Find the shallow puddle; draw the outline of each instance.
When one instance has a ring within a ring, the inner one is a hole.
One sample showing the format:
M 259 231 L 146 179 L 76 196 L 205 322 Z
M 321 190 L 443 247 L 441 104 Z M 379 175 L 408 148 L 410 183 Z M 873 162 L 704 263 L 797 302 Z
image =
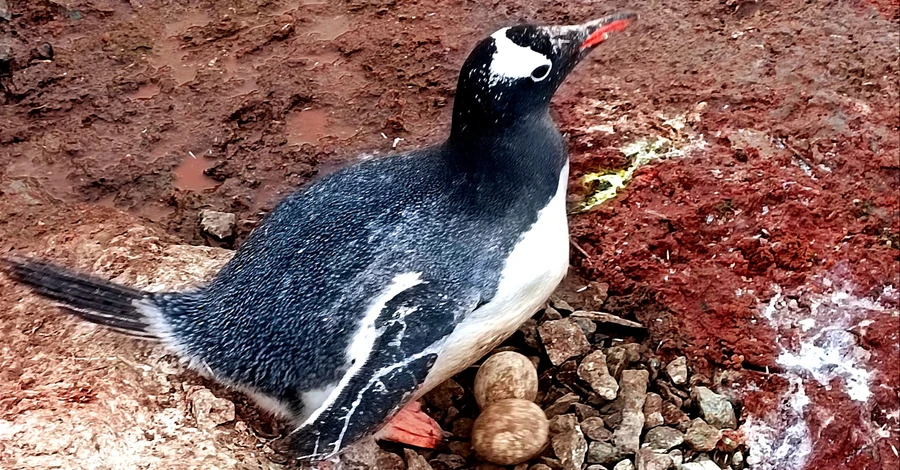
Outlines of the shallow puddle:
M 308 109 L 299 112 L 295 112 L 287 116 L 285 121 L 288 143 L 291 145 L 301 145 L 306 143 L 315 144 L 323 137 L 330 136 L 341 138 L 347 138 L 352 136 L 356 133 L 353 128 L 335 122 L 330 117 L 330 113 L 324 110 L 318 109 Z
M 351 30 L 351 22 L 349 18 L 345 16 L 334 16 L 336 17 L 324 18 L 310 25 L 298 25 L 298 31 L 307 35 L 314 37 L 319 40 L 328 41 L 333 40 L 345 33 Z
M 151 83 L 152 84 L 146 84 L 139 87 L 138 90 L 127 95 L 128 98 L 134 100 L 147 100 L 151 99 L 159 94 L 161 90 L 159 86 Z
M 174 172 L 176 179 L 175 186 L 180 190 L 199 191 L 215 188 L 218 183 L 203 172 L 210 168 L 215 164 L 214 160 L 207 159 L 203 157 L 196 157 L 189 155 L 183 159 L 181 164 L 175 168 Z

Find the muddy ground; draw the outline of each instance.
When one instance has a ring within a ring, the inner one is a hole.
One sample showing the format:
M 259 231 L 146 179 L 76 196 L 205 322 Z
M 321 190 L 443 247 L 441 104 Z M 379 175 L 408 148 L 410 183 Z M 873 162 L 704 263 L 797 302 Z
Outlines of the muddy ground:
M 894 0 L 830 2 L 714 0 L 491 2 L 417 0 L 291 1 L 0 0 L 0 251 L 38 254 L 113 277 L 152 284 L 139 270 L 173 244 L 236 246 L 285 193 L 362 155 L 384 155 L 433 143 L 447 135 L 457 71 L 473 43 L 501 26 L 522 22 L 573 23 L 625 8 L 639 12 L 641 21 L 600 48 L 576 70 L 555 99 L 554 114 L 570 145 L 572 164 L 572 283 L 608 283 L 607 311 L 648 324 L 644 343 L 664 357 L 687 355 L 692 367 L 741 403 L 744 438 L 763 456 L 755 468 L 897 468 L 900 433 L 900 199 L 900 69 L 900 5 Z M 69 337 L 78 327 L 4 280 L 0 282 L 0 325 L 4 339 L 0 361 L 0 460 L 25 451 L 36 458 L 66 449 L 21 444 L 25 415 L 51 417 L 60 413 L 111 414 L 101 398 L 130 392 L 103 388 L 110 373 L 137 374 L 124 358 L 80 375 L 77 358 L 113 348 L 110 357 L 132 354 L 137 346 L 112 336 Z M 585 213 L 574 210 L 589 190 L 580 181 L 586 173 L 627 166 L 624 145 L 666 137 L 666 158 L 642 168 L 621 196 Z M 203 208 L 237 214 L 237 236 L 222 243 L 201 233 L 197 216 Z M 247 436 L 274 432 L 251 406 L 237 406 Z M 177 383 L 200 384 L 198 376 L 174 374 Z M 144 351 L 143 357 L 155 365 L 168 356 Z M 111 260 L 96 258 L 130 240 Z M 115 421 L 101 420 L 114 432 Z

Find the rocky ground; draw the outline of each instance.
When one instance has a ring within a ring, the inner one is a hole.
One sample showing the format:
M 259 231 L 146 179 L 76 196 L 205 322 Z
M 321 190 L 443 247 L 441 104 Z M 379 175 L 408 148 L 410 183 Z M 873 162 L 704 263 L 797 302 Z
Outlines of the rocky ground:
M 726 0 L 621 2 L 377 0 L 373 1 L 259 0 L 0 0 L 0 251 L 34 254 L 131 284 L 170 287 L 205 280 L 285 192 L 366 154 L 376 156 L 429 144 L 445 136 L 458 68 L 473 43 L 500 26 L 523 21 L 567 24 L 626 8 L 640 12 L 640 23 L 612 39 L 578 68 L 554 101 L 554 114 L 571 147 L 572 270 L 556 297 L 569 303 L 540 312 L 505 345 L 537 359 L 541 376 L 540 404 L 554 416 L 551 445 L 529 468 L 575 468 L 584 448 L 584 466 L 663 468 L 672 460 L 701 469 L 704 461 L 762 469 L 897 468 L 900 443 L 900 250 L 900 84 L 900 5 L 891 0 L 816 3 Z M 281 468 L 284 457 L 269 449 L 283 428 L 249 404 L 246 398 L 185 371 L 166 352 L 74 323 L 0 278 L 0 468 Z M 346 456 L 345 464 L 382 468 L 460 468 L 478 465 L 467 448 L 466 431 L 476 413 L 470 393 L 473 370 L 428 397 L 428 408 L 455 436 L 437 453 L 368 445 Z M 616 198 L 583 212 L 597 188 L 594 175 L 626 167 L 636 154 L 653 156 Z M 689 372 L 683 384 L 667 370 L 683 356 Z M 724 414 L 731 402 L 736 431 L 703 401 Z M 601 353 L 611 375 L 602 374 Z

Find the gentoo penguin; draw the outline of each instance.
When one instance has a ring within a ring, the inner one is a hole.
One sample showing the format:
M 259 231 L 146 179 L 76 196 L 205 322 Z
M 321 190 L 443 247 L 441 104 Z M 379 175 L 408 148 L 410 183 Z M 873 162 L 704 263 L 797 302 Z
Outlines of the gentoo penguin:
M 477 45 L 460 70 L 449 138 L 436 146 L 354 165 L 319 180 L 286 198 L 265 218 L 227 264 L 208 284 L 183 292 L 149 293 L 71 272 L 40 261 L 9 257 L 4 269 L 16 279 L 80 317 L 133 335 L 161 341 L 195 369 L 254 397 L 260 405 L 295 423 L 292 439 L 299 457 L 309 461 L 318 461 L 379 430 L 406 405 L 479 359 L 511 334 L 543 304 L 567 272 L 569 243 L 565 208 L 568 162 L 563 138 L 548 115 L 551 97 L 575 65 L 612 32 L 624 29 L 635 15 L 617 14 L 574 26 L 517 26 L 500 29 Z

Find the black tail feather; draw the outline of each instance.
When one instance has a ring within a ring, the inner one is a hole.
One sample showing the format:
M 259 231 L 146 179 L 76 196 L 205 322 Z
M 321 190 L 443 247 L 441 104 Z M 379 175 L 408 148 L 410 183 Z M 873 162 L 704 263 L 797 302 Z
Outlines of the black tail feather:
M 147 297 L 147 293 L 90 276 L 75 273 L 54 265 L 41 261 L 18 258 L 2 258 L 0 264 L 4 271 L 13 279 L 30 287 L 42 296 L 60 303 L 67 310 L 83 319 L 140 337 L 153 337 L 152 332 L 148 331 L 149 323 L 147 319 L 137 308 L 137 301 Z

